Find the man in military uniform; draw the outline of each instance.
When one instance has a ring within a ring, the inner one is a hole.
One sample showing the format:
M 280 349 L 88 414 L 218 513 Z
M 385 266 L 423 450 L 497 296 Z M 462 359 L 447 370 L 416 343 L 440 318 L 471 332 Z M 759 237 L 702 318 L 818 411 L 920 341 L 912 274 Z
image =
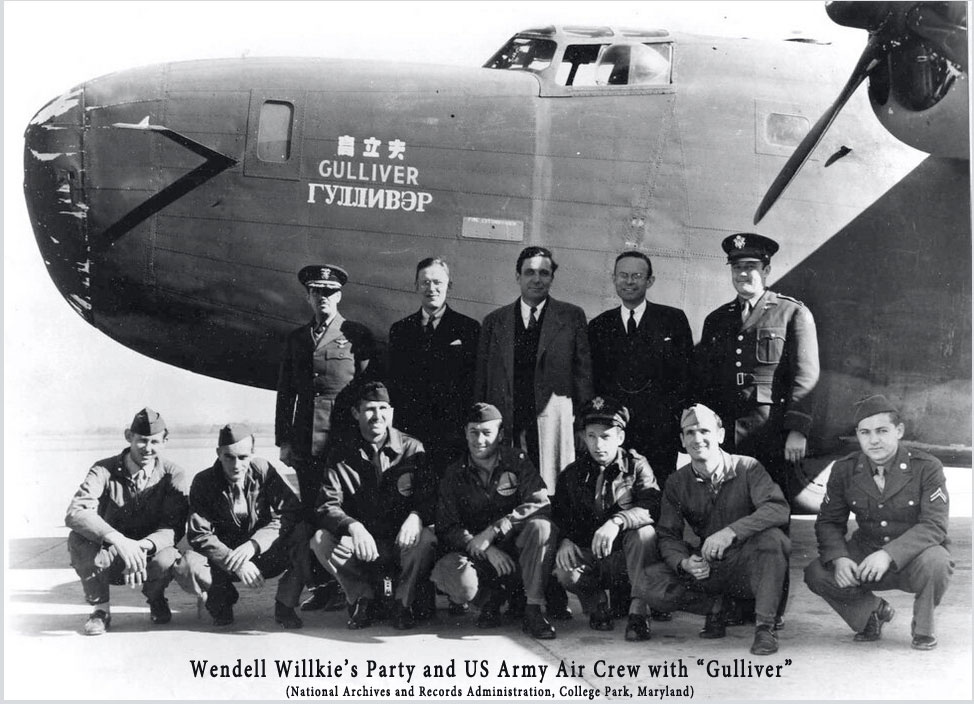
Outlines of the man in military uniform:
M 683 310 L 647 301 L 647 293 L 655 281 L 651 260 L 642 252 L 629 250 L 616 257 L 613 274 L 614 285 L 622 305 L 602 313 L 589 323 L 588 330 L 592 359 L 594 390 L 596 394 L 617 398 L 631 413 L 625 432 L 627 445 L 647 459 L 661 487 L 676 468 L 679 445 L 679 414 L 685 405 L 693 341 L 687 318 Z
M 463 454 L 465 448 L 461 426 L 463 415 L 472 401 L 480 323 L 453 310 L 446 302 L 447 294 L 452 284 L 448 262 L 438 258 L 425 258 L 418 263 L 415 276 L 415 287 L 420 299 L 420 310 L 393 324 L 389 332 L 389 390 L 396 413 L 397 428 L 423 441 L 431 467 L 439 477 L 448 463 Z
M 557 491 L 552 499 L 553 519 L 562 538 L 555 559 L 555 576 L 566 590 L 577 594 L 592 629 L 606 632 L 614 627 L 605 590 L 619 584 L 633 585 L 630 591 L 635 595 L 643 577 L 645 567 L 657 560 L 656 535 L 652 522 L 659 517 L 660 491 L 652 470 L 644 457 L 633 450 L 623 450 L 629 416 L 627 409 L 612 398 L 597 396 L 584 406 L 580 413 L 587 452 L 584 457 L 571 464 L 559 475 Z M 634 596 L 629 604 L 625 641 L 644 641 L 650 638 L 649 608 L 639 596 Z
M 494 405 L 478 402 L 467 411 L 465 429 L 468 451 L 464 457 L 449 466 L 441 483 L 436 516 L 436 532 L 443 548 L 450 551 L 435 564 L 431 580 L 450 598 L 452 614 L 461 611 L 473 600 L 481 609 L 477 624 L 481 629 L 500 626 L 500 609 L 520 580 L 526 597 L 522 629 L 536 639 L 555 639 L 555 630 L 542 612 L 545 601 L 545 589 L 553 564 L 555 552 L 555 530 L 550 520 L 550 505 L 546 485 L 524 451 L 503 444 L 502 414 Z
M 366 326 L 344 319 L 338 308 L 348 275 L 341 267 L 328 264 L 307 266 L 300 270 L 297 277 L 306 290 L 307 300 L 313 311 L 313 320 L 288 334 L 280 369 L 277 392 L 275 434 L 281 460 L 296 470 L 305 520 L 313 525 L 315 506 L 324 476 L 323 460 L 327 451 L 332 428 L 352 427 L 343 392 L 353 380 L 363 375 L 374 354 L 374 339 Z M 304 611 L 326 608 L 341 608 L 342 599 L 337 593 L 337 584 L 312 560 L 312 597 L 301 606 Z
M 692 461 L 672 474 L 664 488 L 657 534 L 661 561 L 650 566 L 635 593 L 645 599 L 651 607 L 666 611 L 681 609 L 707 615 L 700 637 L 707 639 L 723 638 L 727 634 L 723 606 L 728 597 L 755 599 L 756 625 L 751 654 L 768 655 L 778 651 L 775 621 L 790 554 L 790 541 L 781 529 L 789 523 L 789 508 L 781 490 L 756 459 L 727 453 L 719 449 L 725 434 L 721 419 L 710 409 L 698 403 L 684 411 L 681 421 L 681 443 Z M 698 548 L 684 540 L 685 523 L 702 543 Z
M 252 589 L 262 587 L 265 579 L 280 576 L 275 601 L 275 621 L 286 629 L 297 629 L 304 625 L 294 611 L 303 589 L 308 567 L 308 529 L 301 519 L 300 502 L 290 487 L 268 460 L 254 455 L 255 437 L 245 424 L 228 424 L 219 431 L 216 463 L 195 475 L 190 492 L 190 514 L 188 526 L 188 540 L 191 548 L 177 567 L 177 578 L 185 591 L 205 597 L 205 604 L 215 626 L 227 626 L 234 622 L 233 607 L 239 596 L 233 582 L 241 582 Z
M 155 410 L 145 408 L 137 413 L 124 435 L 129 447 L 118 455 L 97 462 L 89 471 L 68 507 L 65 523 L 69 529 L 68 548 L 72 566 L 81 579 L 86 601 L 95 609 L 84 624 L 85 635 L 100 635 L 109 629 L 111 621 L 110 584 L 125 584 L 132 588 L 140 585 L 149 605 L 151 623 L 159 625 L 171 622 L 171 611 L 164 593 L 173 576 L 173 568 L 180 555 L 175 545 L 184 535 L 188 507 L 186 478 L 182 469 L 161 456 L 169 434 L 165 422 Z
M 946 591 L 954 566 L 946 547 L 949 505 L 942 462 L 919 450 L 908 449 L 900 444 L 905 428 L 897 409 L 884 397 L 877 394 L 860 403 L 855 414 L 856 432 L 861 451 L 848 455 L 834 464 L 815 526 L 820 556 L 806 567 L 805 580 L 811 591 L 823 597 L 856 633 L 855 642 L 869 642 L 879 640 L 883 625 L 894 618 L 893 607 L 873 591 L 897 589 L 915 594 L 911 629 L 913 649 L 926 650 L 935 648 L 934 610 Z M 854 514 L 859 529 L 846 540 L 849 514 Z
M 705 320 L 696 358 L 697 399 L 713 406 L 719 416 L 728 421 L 726 448 L 731 452 L 756 458 L 788 497 L 805 487 L 795 483 L 789 486 L 788 465 L 799 467 L 806 454 L 808 437 L 812 422 L 812 411 L 809 397 L 819 378 L 818 343 L 813 315 L 801 302 L 765 288 L 771 270 L 770 260 L 780 247 L 774 240 L 752 233 L 741 233 L 726 237 L 721 244 L 731 267 L 732 282 L 737 294 L 735 300 L 711 312 Z M 787 575 L 777 623 L 783 625 L 781 617 L 786 607 L 789 582 Z
M 378 581 L 392 580 L 393 568 L 398 567 L 399 573 L 391 624 L 401 631 L 415 626 L 414 602 L 419 585 L 428 579 L 435 557 L 435 537 L 431 529 L 435 508 L 435 481 L 429 468 L 422 443 L 392 427 L 393 410 L 387 388 L 381 382 L 368 382 L 362 386 L 352 412 L 359 429 L 353 436 L 343 436 L 333 444 L 326 461 L 326 474 L 317 511 L 318 529 L 310 543 L 316 557 L 341 583 L 347 597 L 349 614 L 348 629 L 368 628 L 375 616 L 375 588 Z

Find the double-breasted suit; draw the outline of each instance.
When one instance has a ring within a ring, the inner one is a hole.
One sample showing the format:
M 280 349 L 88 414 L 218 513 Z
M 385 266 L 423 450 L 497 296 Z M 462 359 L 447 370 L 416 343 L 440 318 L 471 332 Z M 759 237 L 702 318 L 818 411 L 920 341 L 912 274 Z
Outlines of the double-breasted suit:
M 605 312 L 590 321 L 588 328 L 595 394 L 613 397 L 630 410 L 630 419 L 626 429 L 626 445 L 647 458 L 661 486 L 675 469 L 679 449 L 679 416 L 688 399 L 689 371 L 693 348 L 692 335 L 685 313 L 678 308 L 648 302 L 634 334 L 628 335 L 619 306 Z
M 430 457 L 430 465 L 440 475 L 452 454 L 461 455 L 465 447 L 463 436 L 462 420 L 473 399 L 480 323 L 455 311 L 447 305 L 431 335 L 424 330 L 422 310 L 392 324 L 389 334 L 389 388 L 397 427 L 422 441 Z
M 515 361 L 514 357 L 515 325 L 523 326 L 519 299 L 488 314 L 483 321 L 478 351 L 475 393 L 475 400 L 493 404 L 501 412 L 508 439 L 512 441 L 516 395 L 522 393 L 532 394 L 538 420 L 539 454 L 540 471 L 550 492 L 554 493 L 557 474 L 574 459 L 573 415 L 575 410 L 592 396 L 592 370 L 585 314 L 581 308 L 549 297 L 542 312 L 535 364 L 533 389 L 516 389 L 514 382 Z

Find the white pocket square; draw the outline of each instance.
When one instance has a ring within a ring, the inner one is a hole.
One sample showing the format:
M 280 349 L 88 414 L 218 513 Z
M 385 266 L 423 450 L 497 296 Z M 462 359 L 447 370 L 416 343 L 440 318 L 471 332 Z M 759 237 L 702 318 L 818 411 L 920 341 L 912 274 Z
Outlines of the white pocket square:
M 462 345 L 462 343 L 460 339 L 456 339 L 450 343 L 450 346 L 457 346 Z
M 665 336 L 664 341 L 671 341 L 672 338 L 670 337 L 666 337 Z

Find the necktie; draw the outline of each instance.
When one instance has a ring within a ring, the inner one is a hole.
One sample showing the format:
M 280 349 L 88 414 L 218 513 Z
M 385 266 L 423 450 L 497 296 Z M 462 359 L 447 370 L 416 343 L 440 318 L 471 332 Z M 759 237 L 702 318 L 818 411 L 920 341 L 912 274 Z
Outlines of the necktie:
M 885 469 L 881 466 L 877 466 L 876 471 L 874 475 L 874 480 L 881 493 L 884 490 L 885 486 Z
M 431 338 L 435 330 L 434 323 L 436 317 L 430 316 L 424 328 L 424 332 L 427 338 Z
M 142 469 L 134 475 L 134 479 L 136 490 L 137 492 L 141 492 L 145 489 L 148 479 L 148 470 Z
M 747 300 L 742 303 L 742 308 L 741 319 L 742 323 L 746 321 L 750 314 L 751 308 L 750 304 Z
M 627 334 L 631 336 L 636 332 L 635 310 L 630 310 L 630 315 L 627 324 Z
M 530 314 L 528 323 L 527 330 L 531 331 L 535 329 L 538 325 L 538 321 L 536 316 L 537 310 L 537 306 L 532 306 L 530 309 Z
M 234 484 L 231 489 L 233 500 L 233 511 L 236 516 L 243 517 L 247 515 L 248 511 L 247 504 L 243 493 L 242 486 Z

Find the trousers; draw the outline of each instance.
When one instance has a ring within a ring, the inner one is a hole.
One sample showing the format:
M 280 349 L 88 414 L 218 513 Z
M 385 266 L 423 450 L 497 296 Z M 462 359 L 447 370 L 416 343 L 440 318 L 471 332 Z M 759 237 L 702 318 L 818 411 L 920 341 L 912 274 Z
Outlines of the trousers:
M 89 540 L 77 532 L 71 531 L 68 540 L 68 548 L 71 565 L 81 579 L 86 601 L 89 605 L 96 605 L 108 602 L 110 585 L 124 585 L 124 565 L 113 546 Z M 173 578 L 173 568 L 181 554 L 176 548 L 171 546 L 159 550 L 147 559 L 147 579 L 142 586 L 142 592 L 150 602 L 163 597 L 166 588 Z

